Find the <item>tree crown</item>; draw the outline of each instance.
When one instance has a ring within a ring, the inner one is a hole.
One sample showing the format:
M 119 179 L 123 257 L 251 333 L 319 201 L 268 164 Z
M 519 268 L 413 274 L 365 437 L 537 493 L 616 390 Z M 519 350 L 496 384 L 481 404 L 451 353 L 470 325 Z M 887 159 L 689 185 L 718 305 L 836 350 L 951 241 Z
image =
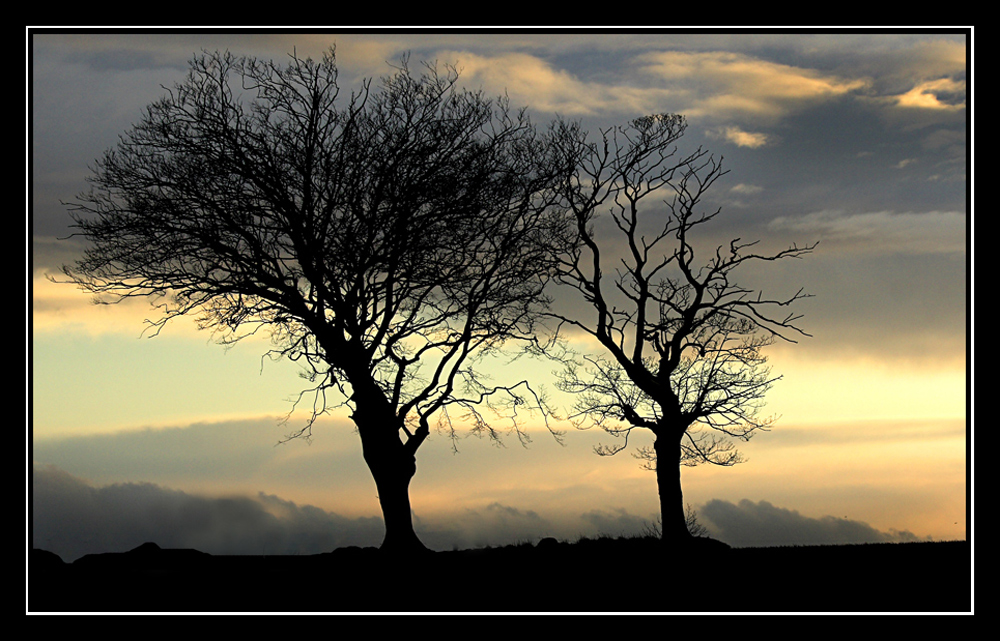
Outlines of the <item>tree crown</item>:
M 576 414 L 582 425 L 598 425 L 615 434 L 626 434 L 635 427 L 648 428 L 659 436 L 685 437 L 683 458 L 687 462 L 705 461 L 728 465 L 741 460 L 724 436 L 746 438 L 771 424 L 772 418 L 760 417 L 763 396 L 775 381 L 761 350 L 776 341 L 807 334 L 796 325 L 800 316 L 779 311 L 806 296 L 801 290 L 789 297 L 774 300 L 734 282 L 734 272 L 749 262 L 795 258 L 810 253 L 816 245 L 795 246 L 771 255 L 753 253 L 754 243 L 741 243 L 738 238 L 705 259 L 697 258 L 691 234 L 714 219 L 721 210 L 702 211 L 703 196 L 726 172 L 720 162 L 701 147 L 684 156 L 676 145 L 688 126 L 682 115 L 656 113 L 604 131 L 595 143 L 573 124 L 561 123 L 561 145 L 576 169 L 563 184 L 561 193 L 576 219 L 576 241 L 563 256 L 557 280 L 578 293 L 590 306 L 594 317 L 553 313 L 563 326 L 577 329 L 597 340 L 605 355 L 565 355 L 560 388 L 577 395 Z M 609 257 L 613 244 L 604 242 L 594 228 L 605 213 L 624 244 Z M 662 216 L 648 200 L 665 195 Z M 625 446 L 599 449 L 602 454 L 617 452 Z M 611 273 L 604 273 L 612 260 L 616 266 Z
M 505 388 L 486 385 L 472 367 L 476 357 L 498 349 L 507 339 L 531 336 L 534 321 L 548 302 L 542 290 L 554 271 L 552 248 L 566 222 L 554 205 L 554 156 L 523 111 L 511 111 L 508 102 L 458 88 L 456 70 L 426 64 L 421 74 L 412 73 L 406 60 L 377 84 L 367 81 L 348 97 L 340 87 L 333 49 L 317 61 L 292 56 L 286 65 L 216 52 L 194 58 L 187 79 L 167 92 L 95 165 L 90 190 L 70 205 L 76 229 L 90 244 L 80 262 L 63 270 L 70 280 L 109 303 L 132 297 L 159 297 L 161 316 L 153 321 L 156 331 L 175 316 L 196 314 L 201 327 L 216 331 L 224 343 L 265 328 L 276 342 L 275 354 L 300 362 L 317 384 L 316 414 L 326 410 L 325 391 L 335 387 L 349 399 L 361 386 L 376 387 L 402 420 L 420 420 L 453 403 L 467 408 Z

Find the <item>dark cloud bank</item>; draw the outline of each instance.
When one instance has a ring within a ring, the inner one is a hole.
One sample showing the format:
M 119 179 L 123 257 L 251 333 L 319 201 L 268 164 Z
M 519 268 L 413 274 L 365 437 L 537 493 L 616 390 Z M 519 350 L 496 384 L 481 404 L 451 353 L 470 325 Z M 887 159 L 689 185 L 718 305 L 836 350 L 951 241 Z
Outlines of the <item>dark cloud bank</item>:
M 382 520 L 377 517 L 350 518 L 309 505 L 301 505 L 261 492 L 257 496 L 211 497 L 199 496 L 149 483 L 126 483 L 95 487 L 50 464 L 33 466 L 32 509 L 32 546 L 57 553 L 68 562 L 90 553 L 126 551 L 151 540 L 164 548 L 191 548 L 214 554 L 279 555 L 316 554 L 347 546 L 378 546 L 383 534 Z M 699 509 L 698 518 L 714 537 L 736 546 L 814 545 L 918 540 L 911 532 L 882 532 L 862 522 L 828 516 L 817 519 L 766 503 L 744 500 L 736 504 L 714 499 Z M 416 518 L 416 526 L 426 544 L 435 549 L 460 549 L 534 541 L 556 530 L 567 531 L 534 512 L 494 503 L 478 511 L 467 510 L 432 523 Z M 621 510 L 594 510 L 580 516 L 580 523 L 595 527 L 600 534 L 611 536 L 649 533 L 648 520 Z
M 806 517 L 793 510 L 777 507 L 763 500 L 757 503 L 744 499 L 737 504 L 719 500 L 711 500 L 699 510 L 698 517 L 715 537 L 737 547 L 797 545 L 849 544 L 864 543 L 916 541 L 920 538 L 908 531 L 891 530 L 883 533 L 864 522 L 829 516 L 818 518 Z
M 165 548 L 192 548 L 213 554 L 309 554 L 352 545 L 374 545 L 381 539 L 383 528 L 381 518 L 351 519 L 310 506 L 301 506 L 264 493 L 251 497 L 202 497 L 148 483 L 128 483 L 94 487 L 56 467 L 36 465 L 33 470 L 33 547 L 47 549 L 70 561 L 89 553 L 126 551 L 150 540 Z

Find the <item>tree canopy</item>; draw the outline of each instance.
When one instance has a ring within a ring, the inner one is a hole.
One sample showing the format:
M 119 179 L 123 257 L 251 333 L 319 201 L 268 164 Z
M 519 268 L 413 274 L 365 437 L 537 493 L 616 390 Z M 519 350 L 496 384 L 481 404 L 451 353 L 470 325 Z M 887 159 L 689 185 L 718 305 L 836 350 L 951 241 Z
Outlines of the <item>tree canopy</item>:
M 415 453 L 429 433 L 432 416 L 446 420 L 454 412 L 471 413 L 474 427 L 496 438 L 500 433 L 480 410 L 484 403 L 513 410 L 538 400 L 524 381 L 495 386 L 476 372 L 475 361 L 501 348 L 509 339 L 532 339 L 534 324 L 548 302 L 543 290 L 555 271 L 555 246 L 565 240 L 566 216 L 554 205 L 561 159 L 521 110 L 512 110 L 507 101 L 458 88 L 457 70 L 429 64 L 415 74 L 405 60 L 378 83 L 368 80 L 347 95 L 340 87 L 333 49 L 317 61 L 291 56 L 287 64 L 209 52 L 193 59 L 187 79 L 168 91 L 93 167 L 90 190 L 70 205 L 78 234 L 90 242 L 82 259 L 63 270 L 70 280 L 109 304 L 133 297 L 153 297 L 161 313 L 153 322 L 157 331 L 172 318 L 191 314 L 226 343 L 263 330 L 274 340 L 274 354 L 300 363 L 314 382 L 313 419 L 338 403 L 347 404 L 357 425 L 387 523 L 384 547 L 421 547 L 412 530 L 407 486 L 415 470 Z M 515 416 L 508 429 L 521 430 Z M 312 420 L 298 434 L 309 434 Z

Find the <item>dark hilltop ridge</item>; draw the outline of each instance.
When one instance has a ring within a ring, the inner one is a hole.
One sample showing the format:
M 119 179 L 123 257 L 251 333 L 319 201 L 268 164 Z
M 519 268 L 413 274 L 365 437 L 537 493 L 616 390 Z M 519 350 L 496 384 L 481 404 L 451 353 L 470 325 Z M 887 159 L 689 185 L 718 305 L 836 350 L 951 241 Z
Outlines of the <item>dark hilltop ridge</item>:
M 28 564 L 28 612 L 564 612 L 568 613 L 739 612 L 971 612 L 971 551 L 966 541 L 757 548 L 733 548 L 704 537 L 680 548 L 670 548 L 654 538 L 584 539 L 571 543 L 545 539 L 533 544 L 398 556 L 370 548 L 340 548 L 328 553 L 298 556 L 216 556 L 190 549 L 162 549 L 152 542 L 123 553 L 90 554 L 68 564 L 51 552 L 33 549 Z

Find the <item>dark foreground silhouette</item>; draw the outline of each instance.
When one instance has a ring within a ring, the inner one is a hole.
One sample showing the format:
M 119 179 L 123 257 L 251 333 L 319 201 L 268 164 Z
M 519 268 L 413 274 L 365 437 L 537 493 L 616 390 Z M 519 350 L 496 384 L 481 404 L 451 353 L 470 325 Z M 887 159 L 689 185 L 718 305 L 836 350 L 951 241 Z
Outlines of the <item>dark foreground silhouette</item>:
M 653 538 L 602 538 L 563 543 L 548 538 L 534 544 L 404 556 L 390 555 L 373 548 L 346 548 L 323 554 L 300 556 L 217 556 L 186 549 L 162 549 L 150 542 L 128 552 L 87 555 L 68 565 L 53 553 L 34 549 L 29 560 L 28 610 L 32 612 L 755 612 L 971 612 L 971 554 L 966 541 L 948 542 L 731 549 L 710 539 L 698 539 L 683 549 L 669 548 Z

